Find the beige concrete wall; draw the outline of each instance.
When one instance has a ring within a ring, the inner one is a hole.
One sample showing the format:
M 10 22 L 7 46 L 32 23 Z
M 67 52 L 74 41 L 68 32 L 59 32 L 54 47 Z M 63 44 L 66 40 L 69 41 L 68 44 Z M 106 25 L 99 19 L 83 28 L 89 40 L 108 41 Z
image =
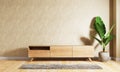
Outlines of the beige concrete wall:
M 109 0 L 0 0 L 0 56 L 27 56 L 27 47 L 30 45 L 84 45 L 84 43 L 92 42 L 91 41 L 90 36 L 90 32 L 91 22 L 94 16 L 101 16 L 103 19 L 108 29 L 109 25 Z M 97 56 L 97 51 L 98 53 L 101 49 L 100 46 L 95 49 L 95 56 Z M 95 41 L 97 43 L 93 43 L 94 46 L 98 43 Z

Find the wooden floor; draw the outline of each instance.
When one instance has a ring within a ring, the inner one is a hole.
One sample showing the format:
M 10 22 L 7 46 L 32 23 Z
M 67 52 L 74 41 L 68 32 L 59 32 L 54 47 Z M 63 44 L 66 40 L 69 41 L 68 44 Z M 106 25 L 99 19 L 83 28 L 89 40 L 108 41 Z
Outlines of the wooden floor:
M 93 62 L 87 61 L 31 61 L 33 62 L 27 61 L 11 61 L 13 60 L 6 61 L 8 60 L 4 61 L 6 60 L 1 60 L 0 63 L 0 72 L 120 72 L 120 62 L 110 61 L 106 62 L 92 61 Z M 84 63 L 88 63 L 97 64 L 103 68 L 104 69 L 92 69 L 94 70 L 90 69 L 72 69 L 74 70 L 70 69 L 52 69 L 46 70 L 48 69 L 44 70 L 46 69 L 32 69 L 34 70 L 30 69 L 19 69 L 19 67 L 23 64 L 55 64 L 53 63 L 62 64 L 73 64 Z

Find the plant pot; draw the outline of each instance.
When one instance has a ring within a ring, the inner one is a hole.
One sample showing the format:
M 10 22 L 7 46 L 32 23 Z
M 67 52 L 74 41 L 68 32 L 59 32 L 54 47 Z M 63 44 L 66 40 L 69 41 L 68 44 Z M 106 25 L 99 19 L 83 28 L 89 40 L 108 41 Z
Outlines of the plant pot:
M 106 61 L 110 60 L 109 52 L 105 52 L 101 51 L 103 52 L 99 52 L 99 60 L 103 62 L 108 62 Z

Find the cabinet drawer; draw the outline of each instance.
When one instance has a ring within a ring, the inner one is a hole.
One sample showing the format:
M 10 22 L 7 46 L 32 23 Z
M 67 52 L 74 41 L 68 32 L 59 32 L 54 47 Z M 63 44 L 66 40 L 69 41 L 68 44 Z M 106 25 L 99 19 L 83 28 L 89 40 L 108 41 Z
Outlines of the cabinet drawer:
M 72 47 L 70 46 L 51 46 L 50 50 L 51 48 L 50 52 L 51 50 L 51 57 L 72 57 Z
M 94 47 L 92 46 L 73 46 L 73 57 L 93 57 L 94 55 Z
M 50 51 L 44 50 L 29 50 L 28 52 L 28 56 L 31 57 L 50 57 Z

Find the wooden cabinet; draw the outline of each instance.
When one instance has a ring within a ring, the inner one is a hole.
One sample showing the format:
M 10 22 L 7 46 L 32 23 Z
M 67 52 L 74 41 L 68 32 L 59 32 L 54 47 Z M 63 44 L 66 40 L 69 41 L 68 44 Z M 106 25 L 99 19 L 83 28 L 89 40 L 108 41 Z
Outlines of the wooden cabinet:
M 51 57 L 72 57 L 72 47 L 70 46 L 52 46 L 50 47 Z
M 90 57 L 88 58 L 93 57 L 94 57 L 94 47 L 92 46 L 79 46 L 65 45 L 54 45 L 50 46 L 29 46 L 28 51 L 28 57 L 34 58 L 37 57 L 53 57 L 51 58 L 56 57 L 61 57 L 59 58 L 64 57 Z

